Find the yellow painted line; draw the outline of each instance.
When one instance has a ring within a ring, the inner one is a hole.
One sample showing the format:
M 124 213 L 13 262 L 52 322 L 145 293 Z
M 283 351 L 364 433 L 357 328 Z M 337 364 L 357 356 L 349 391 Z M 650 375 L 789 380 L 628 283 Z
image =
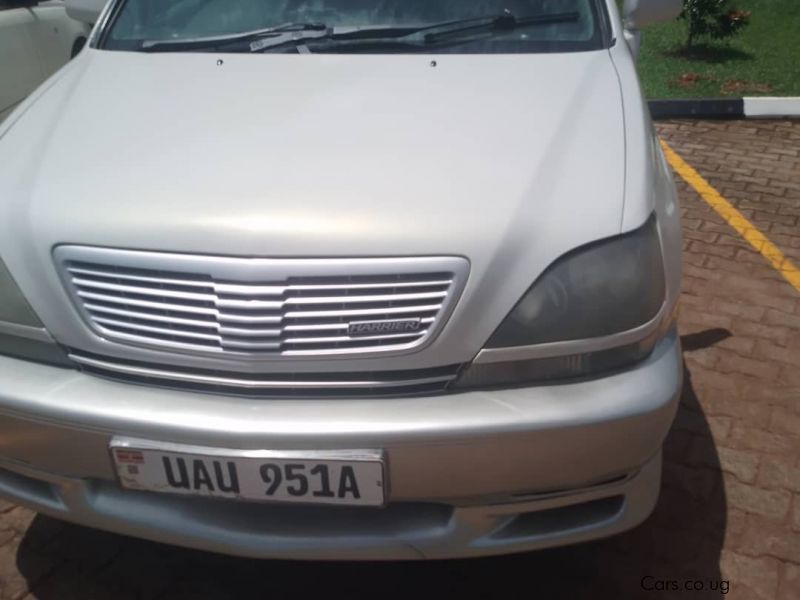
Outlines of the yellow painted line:
M 665 141 L 661 140 L 661 144 L 670 165 L 701 197 L 707 203 L 757 251 L 800 293 L 800 270 L 767 237 L 714 188 L 690 165 L 668 145 Z

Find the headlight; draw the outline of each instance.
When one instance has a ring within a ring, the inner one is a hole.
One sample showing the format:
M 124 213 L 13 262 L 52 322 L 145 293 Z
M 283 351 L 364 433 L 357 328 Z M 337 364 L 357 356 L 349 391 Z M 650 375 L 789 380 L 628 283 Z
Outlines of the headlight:
M 656 221 L 654 215 L 640 228 L 630 233 L 593 243 L 570 252 L 553 263 L 525 294 L 486 344 L 488 352 L 502 350 L 508 358 L 501 361 L 478 361 L 464 370 L 454 386 L 462 388 L 518 384 L 552 379 L 590 376 L 626 367 L 645 358 L 671 325 L 671 318 L 666 318 L 655 326 L 642 329 L 657 317 L 665 302 L 665 277 Z M 564 353 L 564 342 L 573 342 L 577 350 L 584 346 L 590 349 Z M 529 359 L 524 356 L 527 349 L 508 351 L 522 346 L 537 347 Z M 552 356 L 547 356 L 548 348 L 552 348 Z M 602 338 L 603 344 L 592 344 Z M 630 333 L 641 330 L 641 335 Z M 614 334 L 620 334 L 618 343 Z
M 12 323 L 18 325 L 31 327 L 42 328 L 43 326 L 24 297 L 11 276 L 4 263 L 0 259 L 0 322 Z
M 653 319 L 662 307 L 665 297 L 665 278 L 655 218 L 651 217 L 644 226 L 631 233 L 587 245 L 565 255 L 552 264 L 522 298 L 486 344 L 488 348 L 529 345 L 600 337 L 633 329 Z
M 54 343 L 49 338 L 42 324 L 22 294 L 2 260 L 0 260 L 0 353 L 14 357 L 64 366 L 72 366 L 64 352 Z

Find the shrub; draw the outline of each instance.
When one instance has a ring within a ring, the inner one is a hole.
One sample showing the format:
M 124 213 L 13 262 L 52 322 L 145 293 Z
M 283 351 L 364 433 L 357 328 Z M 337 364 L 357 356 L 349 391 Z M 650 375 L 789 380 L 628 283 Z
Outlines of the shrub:
M 686 21 L 688 28 L 686 45 L 691 48 L 698 37 L 706 37 L 719 40 L 728 38 L 736 34 L 749 23 L 750 12 L 737 9 L 730 6 L 729 0 L 684 0 L 684 5 L 680 17 Z

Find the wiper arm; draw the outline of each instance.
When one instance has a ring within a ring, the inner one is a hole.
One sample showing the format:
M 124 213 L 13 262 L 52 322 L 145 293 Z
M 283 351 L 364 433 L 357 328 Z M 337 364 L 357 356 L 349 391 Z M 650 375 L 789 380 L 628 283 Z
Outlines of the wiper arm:
M 511 12 L 506 10 L 504 14 L 481 18 L 468 19 L 423 27 L 412 33 L 409 37 L 423 33 L 423 42 L 428 43 L 433 43 L 447 36 L 472 31 L 488 30 L 511 31 L 525 26 L 542 25 L 577 21 L 581 18 L 577 11 L 569 12 L 542 14 L 516 18 Z
M 140 50 L 146 52 L 175 51 L 201 49 L 213 49 L 235 43 L 243 43 L 270 37 L 280 37 L 284 34 L 299 32 L 322 32 L 323 37 L 329 28 L 324 23 L 286 23 L 281 25 L 228 35 L 196 38 L 187 38 L 171 40 L 146 40 L 141 43 Z M 320 37 L 320 33 L 309 37 Z
M 504 14 L 487 16 L 433 24 L 415 28 L 401 27 L 379 27 L 363 28 L 346 33 L 335 34 L 331 30 L 321 35 L 305 35 L 282 39 L 264 39 L 251 43 L 252 51 L 267 51 L 293 45 L 307 46 L 310 51 L 349 46 L 396 45 L 426 47 L 445 40 L 449 37 L 470 32 L 493 31 L 510 31 L 523 27 L 577 21 L 581 18 L 579 12 L 569 12 L 534 15 L 518 18 L 508 11 Z

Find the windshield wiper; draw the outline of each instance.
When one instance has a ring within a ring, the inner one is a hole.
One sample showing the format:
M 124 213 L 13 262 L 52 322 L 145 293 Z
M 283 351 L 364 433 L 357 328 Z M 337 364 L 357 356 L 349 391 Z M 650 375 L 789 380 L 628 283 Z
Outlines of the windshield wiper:
M 228 35 L 193 38 L 186 38 L 171 40 L 144 40 L 139 49 L 144 52 L 153 52 L 189 50 L 212 50 L 224 46 L 237 43 L 244 43 L 270 37 L 279 37 L 284 41 L 283 35 L 299 32 L 321 32 L 307 37 L 323 37 L 329 28 L 323 23 L 286 23 L 281 25 Z
M 332 48 L 347 46 L 360 47 L 378 45 L 414 46 L 424 48 L 466 33 L 509 31 L 522 27 L 577 21 L 580 17 L 579 12 L 569 12 L 534 15 L 518 18 L 507 11 L 503 14 L 436 23 L 418 27 L 388 27 L 384 26 L 361 28 L 345 33 L 334 33 L 334 29 L 323 23 L 287 23 L 282 25 L 245 32 L 222 36 L 168 40 L 146 40 L 141 43 L 140 50 L 144 52 L 162 52 L 196 50 L 212 50 L 235 44 L 249 44 L 244 48 L 252 52 L 308 46 L 315 50 L 328 50 Z
M 407 37 L 417 37 L 423 33 L 422 40 L 426 43 L 432 43 L 444 37 L 465 32 L 485 30 L 494 31 L 510 31 L 529 25 L 540 25 L 576 21 L 580 18 L 579 12 L 554 13 L 534 15 L 516 18 L 510 11 L 506 10 L 503 14 L 460 20 L 425 26 L 409 33 Z
M 324 51 L 334 48 L 382 45 L 414 46 L 424 48 L 463 34 L 500 31 L 511 31 L 521 27 L 578 21 L 580 17 L 579 12 L 549 13 L 518 18 L 509 12 L 501 14 L 426 25 L 421 27 L 378 27 L 362 28 L 346 33 L 334 33 L 331 28 L 321 35 L 295 35 L 290 38 L 261 39 L 251 44 L 252 52 L 284 48 L 288 46 L 306 46 L 309 51 L 319 50 Z M 458 43 L 463 43 L 464 39 L 458 39 Z

